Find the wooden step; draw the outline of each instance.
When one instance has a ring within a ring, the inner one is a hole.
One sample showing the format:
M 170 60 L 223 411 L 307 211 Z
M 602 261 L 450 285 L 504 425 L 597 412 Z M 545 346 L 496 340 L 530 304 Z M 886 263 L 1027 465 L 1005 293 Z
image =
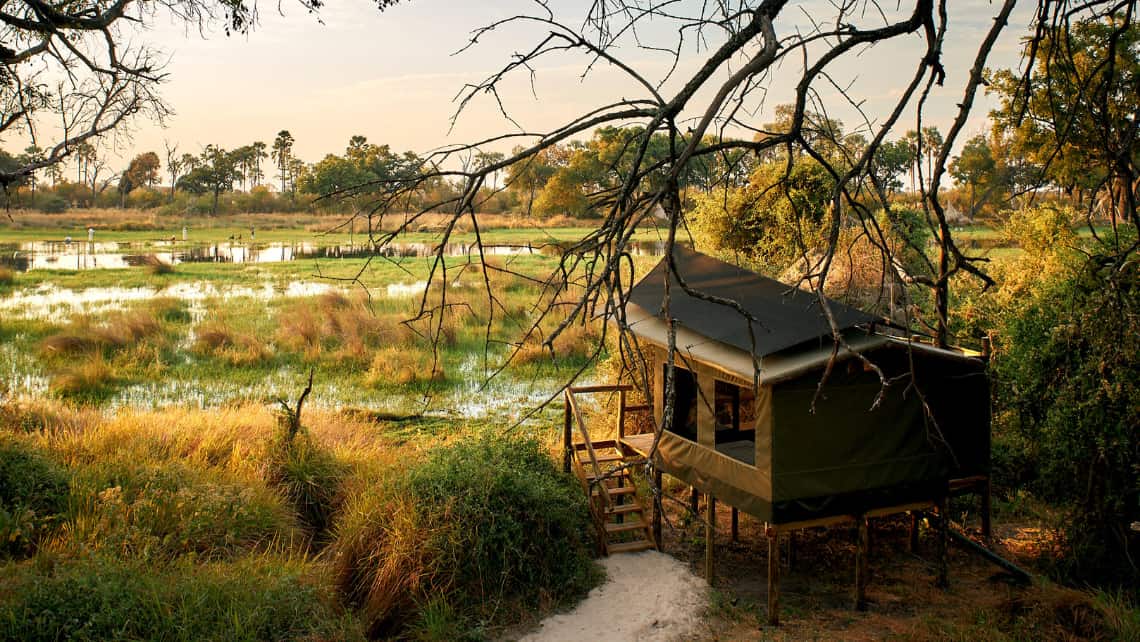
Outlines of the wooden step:
M 616 496 L 635 494 L 636 492 L 636 487 L 632 486 L 623 486 L 625 487 L 611 488 L 607 488 L 608 494 L 611 496 Z M 599 494 L 596 489 L 593 494 Z
M 621 515 L 638 512 L 642 512 L 644 510 L 640 504 L 636 503 L 628 503 L 626 504 L 614 505 L 607 508 L 605 512 L 609 515 Z
M 638 530 L 643 530 L 646 528 L 646 524 L 639 520 L 631 520 L 631 521 L 620 523 L 609 523 L 605 524 L 605 529 L 608 534 L 613 534 Z
M 615 473 L 611 473 L 607 471 L 603 471 L 600 475 L 595 475 L 591 473 L 587 473 L 586 476 L 587 481 L 592 481 L 603 478 L 608 481 L 612 480 L 615 481 L 620 479 L 625 480 L 629 479 L 629 470 L 623 470 Z
M 635 541 L 613 544 L 608 544 L 607 549 L 608 553 L 617 553 L 638 552 L 655 548 L 654 544 L 647 540 L 639 540 Z

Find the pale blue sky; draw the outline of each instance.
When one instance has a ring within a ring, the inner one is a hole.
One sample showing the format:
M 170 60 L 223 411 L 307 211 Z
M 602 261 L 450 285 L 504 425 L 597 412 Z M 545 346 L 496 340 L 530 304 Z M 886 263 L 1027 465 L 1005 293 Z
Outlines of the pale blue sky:
M 151 149 L 162 153 L 163 139 L 179 143 L 181 151 L 195 153 L 211 142 L 229 148 L 259 140 L 271 142 L 277 131 L 288 128 L 297 140 L 295 152 L 310 163 L 330 152 L 341 152 L 351 134 L 365 134 L 370 141 L 416 152 L 509 130 L 490 101 L 477 102 L 449 136 L 449 119 L 456 105 L 451 101 L 465 82 L 477 81 L 535 38 L 535 31 L 501 30 L 474 49 L 453 57 L 475 27 L 534 4 L 518 0 L 479 3 L 412 0 L 381 13 L 368 0 L 331 0 L 317 19 L 285 0 L 283 18 L 273 10 L 274 3 L 262 3 L 261 25 L 249 36 L 227 37 L 217 32 L 204 39 L 178 25 L 160 24 L 147 36 L 171 54 L 170 79 L 162 92 L 176 112 L 165 129 L 152 125 L 140 125 L 124 155 Z M 614 72 L 601 68 L 583 83 L 578 78 L 583 61 L 569 57 L 548 62 L 538 73 L 535 100 L 525 82 L 508 82 L 504 96 L 513 114 L 528 130 L 548 128 L 608 100 L 637 94 L 635 87 Z M 945 129 L 959 99 L 972 56 L 997 7 L 985 0 L 954 0 L 946 50 L 947 86 L 932 97 L 931 120 Z M 883 109 L 909 78 L 920 42 L 917 37 L 869 52 L 839 68 L 838 82 L 852 82 L 871 112 Z M 1017 64 L 1018 39 L 1024 35 L 1028 17 L 1024 11 L 1011 24 L 991 61 L 1002 66 Z M 664 69 L 662 60 L 630 48 L 630 58 L 655 75 Z M 554 0 L 551 5 L 567 16 L 580 16 L 582 1 Z M 796 70 L 786 69 L 778 76 L 766 105 L 768 109 L 783 101 L 780 80 Z M 977 109 L 968 133 L 982 132 L 986 108 Z M 680 71 L 694 68 L 702 58 L 690 49 Z M 826 2 L 806 1 L 807 11 Z M 850 123 L 853 113 L 838 115 Z M 764 112 L 754 121 L 765 122 Z

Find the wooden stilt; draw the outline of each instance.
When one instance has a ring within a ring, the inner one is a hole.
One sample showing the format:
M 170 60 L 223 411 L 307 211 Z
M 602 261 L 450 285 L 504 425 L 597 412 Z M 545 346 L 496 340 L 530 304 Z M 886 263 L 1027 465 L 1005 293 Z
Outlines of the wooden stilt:
M 991 482 L 988 476 L 984 481 L 981 496 L 981 526 L 982 536 L 987 539 L 991 537 Z
M 937 545 L 938 567 L 936 585 L 941 588 L 949 588 L 948 570 L 948 497 L 941 497 L 938 503 L 938 524 Z
M 787 535 L 787 557 L 786 566 L 789 572 L 792 570 L 795 558 L 795 531 L 789 531 Z
M 699 507 L 699 491 L 695 487 L 691 487 L 690 504 L 690 508 L 692 513 L 697 514 Z
M 652 534 L 658 550 L 663 551 L 662 527 L 663 515 L 663 479 L 662 474 L 659 468 L 654 467 L 655 503 L 653 515 Z
M 573 454 L 572 449 L 573 447 L 571 435 L 572 421 L 572 411 L 567 392 L 564 402 L 564 420 L 563 431 L 564 453 L 564 473 L 570 474 L 572 469 L 572 459 Z
M 768 625 L 779 626 L 779 580 L 780 576 L 779 543 L 779 532 L 770 526 L 766 530 L 768 541 L 768 601 L 767 605 L 768 617 Z
M 711 495 L 706 495 L 706 528 L 705 533 L 706 537 L 705 568 L 706 579 L 710 587 L 715 585 L 715 559 L 714 555 L 715 535 L 716 503 L 715 497 Z
M 917 511 L 908 511 L 909 519 L 908 550 L 913 553 L 917 553 L 919 549 L 919 529 L 920 513 Z
M 731 507 L 731 539 L 734 543 L 739 541 L 739 513 L 737 507 Z
M 866 610 L 866 587 L 868 572 L 869 534 L 869 522 L 865 516 L 860 516 L 857 520 L 857 535 L 855 565 L 855 601 L 854 605 L 856 610 Z

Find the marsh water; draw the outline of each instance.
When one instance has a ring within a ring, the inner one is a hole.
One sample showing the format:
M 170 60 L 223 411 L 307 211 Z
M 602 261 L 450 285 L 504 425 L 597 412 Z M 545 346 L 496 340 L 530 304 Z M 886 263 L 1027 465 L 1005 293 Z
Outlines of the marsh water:
M 260 243 L 238 240 L 213 243 L 201 243 L 177 240 L 173 238 L 131 242 L 105 242 L 74 240 L 70 238 L 12 243 L 0 243 L 0 264 L 20 272 L 45 269 L 56 270 L 123 269 L 145 265 L 154 260 L 171 265 L 187 263 L 270 263 L 307 259 L 359 258 L 372 255 L 387 257 L 427 257 L 436 254 L 437 245 L 431 243 L 413 242 L 392 243 L 379 247 L 357 244 L 323 244 L 309 241 Z M 482 254 L 488 256 L 506 256 L 552 254 L 562 250 L 557 243 L 528 244 L 483 244 Z M 664 250 L 664 241 L 636 241 L 631 244 L 630 250 L 633 255 L 659 256 Z M 444 245 L 444 256 L 457 257 L 477 255 L 480 251 L 474 243 L 457 242 Z

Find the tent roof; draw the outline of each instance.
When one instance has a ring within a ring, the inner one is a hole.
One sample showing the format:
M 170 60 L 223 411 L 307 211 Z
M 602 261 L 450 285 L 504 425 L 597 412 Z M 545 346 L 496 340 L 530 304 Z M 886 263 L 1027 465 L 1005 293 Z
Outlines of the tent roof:
M 845 333 L 844 339 L 847 345 L 836 352 L 831 337 L 822 337 L 820 341 L 801 345 L 783 352 L 759 358 L 757 365 L 747 351 L 703 336 L 685 327 L 676 327 L 676 346 L 681 358 L 706 364 L 742 381 L 752 381 L 759 364 L 758 384 L 768 385 L 791 379 L 805 372 L 825 366 L 833 356 L 838 362 L 883 346 L 891 345 L 944 359 L 975 360 L 979 353 L 940 348 L 892 336 L 855 330 Z M 632 332 L 637 336 L 664 347 L 668 344 L 668 327 L 664 321 L 634 303 L 626 307 L 626 318 Z
M 821 308 L 818 296 L 677 245 L 673 255 L 678 272 L 692 290 L 721 298 L 736 301 L 759 322 L 752 325 L 755 350 L 749 336 L 749 322 L 734 309 L 689 295 L 673 282 L 670 299 L 670 312 L 679 325 L 699 335 L 762 357 L 832 333 Z M 630 301 L 651 314 L 663 319 L 662 309 L 667 262 L 664 257 L 631 291 Z M 875 321 L 877 317 L 829 299 L 828 304 L 840 330 Z

